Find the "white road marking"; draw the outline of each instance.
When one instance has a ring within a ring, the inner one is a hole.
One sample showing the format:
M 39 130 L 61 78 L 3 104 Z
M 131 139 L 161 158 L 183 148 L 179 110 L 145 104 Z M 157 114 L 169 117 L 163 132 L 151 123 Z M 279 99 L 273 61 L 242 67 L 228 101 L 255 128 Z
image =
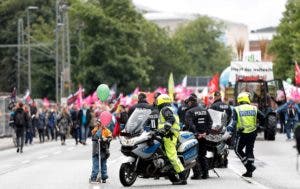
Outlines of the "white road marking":
M 32 162 L 29 160 L 25 160 L 20 163 L 25 164 Z
M 270 188 L 258 182 L 251 178 L 246 178 L 241 176 L 243 175 L 239 175 L 241 174 L 236 170 L 238 169 L 236 169 L 232 166 L 228 165 L 228 169 L 232 170 L 238 178 L 241 178 L 247 182 L 255 185 L 259 188 L 264 189 L 270 189 Z
M 41 155 L 43 156 L 39 156 L 38 159 L 41 159 L 49 157 L 49 155 Z
M 57 151 L 52 153 L 54 154 L 55 155 L 62 153 L 62 151 Z

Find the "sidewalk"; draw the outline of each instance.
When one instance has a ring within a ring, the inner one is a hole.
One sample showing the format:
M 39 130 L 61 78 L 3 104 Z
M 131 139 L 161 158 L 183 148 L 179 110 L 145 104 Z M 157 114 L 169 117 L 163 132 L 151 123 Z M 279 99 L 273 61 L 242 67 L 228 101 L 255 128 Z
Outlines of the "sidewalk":
M 11 137 L 3 137 L 5 138 L 0 138 L 0 151 L 3 150 L 10 148 L 13 148 L 14 146 L 13 141 Z

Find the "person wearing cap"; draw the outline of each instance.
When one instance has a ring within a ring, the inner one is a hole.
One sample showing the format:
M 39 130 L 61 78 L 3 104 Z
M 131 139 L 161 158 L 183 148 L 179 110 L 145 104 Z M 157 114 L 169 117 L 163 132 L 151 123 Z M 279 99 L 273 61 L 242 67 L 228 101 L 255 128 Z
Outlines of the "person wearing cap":
M 186 112 L 185 118 L 185 122 L 186 126 L 190 132 L 194 133 L 196 138 L 197 138 L 199 145 L 198 157 L 196 167 L 195 165 L 193 169 L 194 175 L 190 178 L 193 179 L 206 179 L 209 177 L 208 172 L 209 168 L 208 163 L 206 156 L 207 150 L 206 145 L 206 141 L 205 136 L 210 132 L 212 124 L 212 120 L 207 110 L 197 104 L 197 100 L 195 97 L 191 96 L 186 100 L 190 109 Z
M 252 174 L 256 168 L 254 165 L 254 147 L 255 141 L 257 134 L 256 129 L 257 131 L 257 120 L 263 122 L 266 116 L 260 111 L 259 111 L 257 107 L 250 104 L 250 100 L 248 92 L 241 92 L 237 98 L 238 106 L 234 108 L 231 124 L 227 126 L 227 130 L 223 136 L 224 141 L 229 138 L 231 134 L 235 129 L 237 132 L 237 139 L 235 148 L 235 152 L 242 162 L 246 168 L 246 172 L 241 176 L 248 177 L 252 177 Z
M 219 91 L 216 91 L 214 94 L 214 102 L 211 104 L 210 109 L 216 110 L 217 111 L 224 112 L 224 110 L 227 116 L 227 124 L 225 125 L 228 125 L 231 119 L 232 112 L 231 107 L 227 104 L 223 102 L 222 103 L 221 94 Z

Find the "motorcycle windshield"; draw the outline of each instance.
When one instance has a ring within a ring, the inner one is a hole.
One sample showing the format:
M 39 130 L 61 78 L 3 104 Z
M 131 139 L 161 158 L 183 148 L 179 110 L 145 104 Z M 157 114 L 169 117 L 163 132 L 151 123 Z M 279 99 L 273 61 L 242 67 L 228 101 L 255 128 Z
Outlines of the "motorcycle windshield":
M 131 135 L 137 135 L 141 134 L 144 130 L 144 127 L 145 123 L 149 117 L 151 110 L 149 109 L 144 109 L 136 108 L 132 114 L 131 115 L 124 128 L 125 132 Z

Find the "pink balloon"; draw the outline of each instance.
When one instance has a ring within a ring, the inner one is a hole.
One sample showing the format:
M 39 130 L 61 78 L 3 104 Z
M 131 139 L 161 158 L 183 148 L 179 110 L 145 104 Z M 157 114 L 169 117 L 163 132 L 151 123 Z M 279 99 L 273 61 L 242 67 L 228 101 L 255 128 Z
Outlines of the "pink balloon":
M 103 126 L 107 127 L 111 121 L 112 119 L 112 114 L 108 111 L 103 111 L 100 115 L 100 122 L 101 122 Z

